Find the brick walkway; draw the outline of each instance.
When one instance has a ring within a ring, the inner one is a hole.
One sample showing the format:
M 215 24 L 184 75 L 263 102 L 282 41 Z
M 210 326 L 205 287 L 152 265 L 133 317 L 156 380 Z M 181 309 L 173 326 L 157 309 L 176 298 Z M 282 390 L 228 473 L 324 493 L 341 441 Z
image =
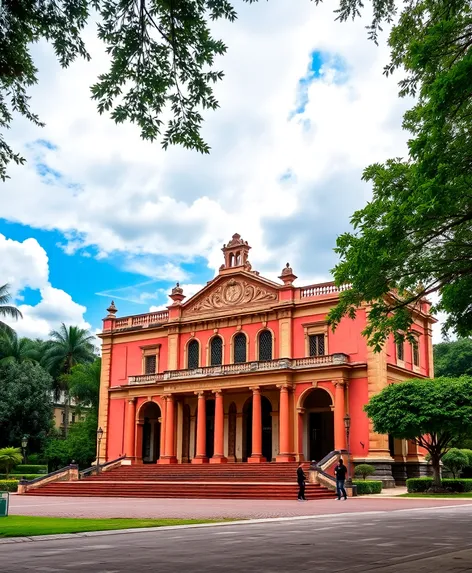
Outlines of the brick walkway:
M 114 518 L 118 517 L 139 518 L 249 518 L 290 517 L 308 515 L 323 515 L 341 513 L 351 513 L 371 511 L 393 511 L 408 509 L 472 504 L 472 500 L 462 499 L 451 500 L 404 498 L 352 498 L 345 501 L 323 500 L 301 503 L 294 501 L 242 500 L 168 499 L 102 498 L 33 497 L 13 495 L 10 498 L 10 514 L 67 517 Z

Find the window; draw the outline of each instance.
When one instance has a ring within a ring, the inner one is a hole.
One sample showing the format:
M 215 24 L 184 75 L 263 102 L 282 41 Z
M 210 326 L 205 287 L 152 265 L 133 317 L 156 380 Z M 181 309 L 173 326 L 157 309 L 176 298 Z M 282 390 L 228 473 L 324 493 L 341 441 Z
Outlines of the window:
M 223 342 L 220 336 L 216 336 L 211 340 L 210 355 L 210 362 L 211 366 L 220 365 L 222 364 L 223 348 Z
M 404 346 L 403 342 L 400 342 L 396 344 L 397 354 L 397 360 L 402 361 L 404 361 Z
M 324 334 L 318 334 L 314 335 L 309 335 L 309 356 L 324 356 L 325 352 Z
M 149 356 L 145 356 L 145 374 L 152 374 L 156 373 L 156 365 L 157 361 L 156 359 L 156 355 L 151 355 Z
M 413 364 L 415 366 L 419 366 L 420 364 L 419 351 L 419 345 L 418 341 L 416 341 L 412 344 L 412 348 Z
M 272 360 L 272 334 L 269 330 L 265 330 L 260 333 L 259 338 L 259 355 L 258 360 L 263 361 Z
M 234 346 L 234 363 L 241 363 L 246 362 L 247 358 L 247 342 L 246 335 L 242 333 L 239 333 L 235 335 L 233 342 Z
M 197 340 L 193 340 L 188 344 L 187 351 L 187 369 L 195 369 L 199 367 L 199 343 Z

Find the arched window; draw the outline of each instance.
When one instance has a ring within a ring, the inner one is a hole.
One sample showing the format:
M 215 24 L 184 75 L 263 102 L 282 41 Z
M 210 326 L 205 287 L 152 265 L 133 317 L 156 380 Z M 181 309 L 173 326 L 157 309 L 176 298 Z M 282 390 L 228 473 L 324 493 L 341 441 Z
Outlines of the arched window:
M 263 330 L 259 335 L 259 355 L 258 360 L 263 361 L 272 360 L 272 348 L 273 344 L 271 331 L 267 330 Z
M 196 339 L 189 342 L 187 349 L 187 369 L 195 369 L 199 367 L 199 343 Z
M 218 336 L 217 336 L 212 339 L 210 349 L 210 362 L 211 366 L 222 365 L 223 349 L 223 343 L 222 339 Z
M 247 361 L 247 343 L 246 334 L 239 332 L 241 333 L 236 334 L 233 340 L 233 357 L 234 363 L 242 363 Z

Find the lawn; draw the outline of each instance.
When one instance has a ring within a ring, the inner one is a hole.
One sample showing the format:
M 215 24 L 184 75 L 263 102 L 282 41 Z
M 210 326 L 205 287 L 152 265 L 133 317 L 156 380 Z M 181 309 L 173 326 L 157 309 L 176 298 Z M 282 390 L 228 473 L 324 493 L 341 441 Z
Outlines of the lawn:
M 426 498 L 449 499 L 472 499 L 472 492 L 468 492 L 464 493 L 439 494 L 412 493 L 403 494 L 397 497 L 418 498 Z
M 183 519 L 127 519 L 123 518 L 105 519 L 65 518 L 30 516 L 23 516 L 11 515 L 7 517 L 0 517 L 0 538 L 11 537 L 25 537 L 41 535 L 87 532 L 93 531 L 114 530 L 133 528 L 140 528 L 182 525 L 205 523 L 213 523 L 227 520 Z

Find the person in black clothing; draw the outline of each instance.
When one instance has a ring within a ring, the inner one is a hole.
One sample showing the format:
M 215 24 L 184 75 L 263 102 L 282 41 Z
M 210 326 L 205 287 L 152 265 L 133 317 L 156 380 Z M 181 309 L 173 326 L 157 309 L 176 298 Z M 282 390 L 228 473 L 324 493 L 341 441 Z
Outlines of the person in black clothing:
M 338 464 L 335 468 L 337 498 L 335 499 L 340 500 L 341 496 L 342 494 L 345 500 L 347 500 L 347 494 L 344 486 L 347 472 L 347 468 L 343 463 L 343 461 L 340 457 Z
M 298 499 L 298 501 L 306 501 L 305 494 L 305 485 L 306 475 L 303 470 L 302 463 L 301 461 L 298 465 L 297 472 L 297 482 L 299 486 Z

